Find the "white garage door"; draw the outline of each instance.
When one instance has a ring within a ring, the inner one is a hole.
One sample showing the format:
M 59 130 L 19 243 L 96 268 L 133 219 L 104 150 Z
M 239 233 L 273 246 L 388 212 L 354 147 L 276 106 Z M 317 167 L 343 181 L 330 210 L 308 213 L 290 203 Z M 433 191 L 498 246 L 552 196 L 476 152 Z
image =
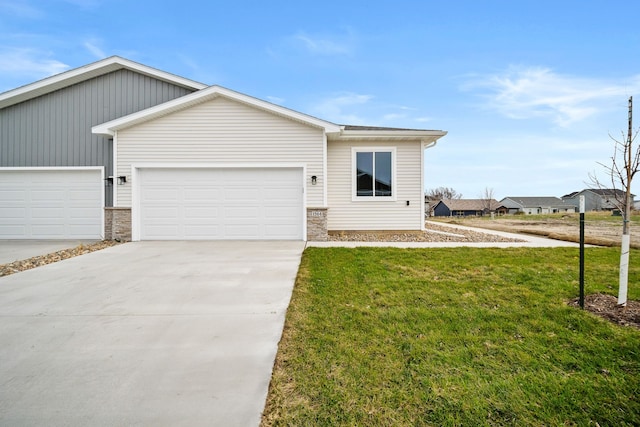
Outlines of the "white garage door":
M 0 169 L 0 239 L 101 239 L 103 231 L 103 192 L 102 169 L 97 168 L 85 169 L 15 169 Z
M 140 240 L 280 240 L 285 239 L 302 240 L 303 216 L 302 168 L 235 168 L 231 169 L 183 168 L 151 168 L 140 169 L 138 174 L 139 220 Z

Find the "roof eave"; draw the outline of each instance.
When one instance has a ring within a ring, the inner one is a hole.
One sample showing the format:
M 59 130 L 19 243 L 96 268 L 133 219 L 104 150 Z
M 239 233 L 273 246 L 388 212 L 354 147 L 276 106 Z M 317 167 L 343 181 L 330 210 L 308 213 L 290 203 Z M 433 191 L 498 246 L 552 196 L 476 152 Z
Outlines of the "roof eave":
M 390 129 L 386 130 L 345 130 L 343 126 L 339 133 L 334 135 L 331 135 L 332 139 L 339 140 L 409 140 L 427 142 L 433 142 L 446 135 L 448 131 L 434 130 L 394 130 Z
M 121 69 L 127 69 L 177 85 L 195 90 L 199 90 L 207 87 L 207 85 L 147 66 L 117 56 L 113 56 L 108 58 L 43 79 L 0 94 L 0 108 L 11 106 L 84 81 Z

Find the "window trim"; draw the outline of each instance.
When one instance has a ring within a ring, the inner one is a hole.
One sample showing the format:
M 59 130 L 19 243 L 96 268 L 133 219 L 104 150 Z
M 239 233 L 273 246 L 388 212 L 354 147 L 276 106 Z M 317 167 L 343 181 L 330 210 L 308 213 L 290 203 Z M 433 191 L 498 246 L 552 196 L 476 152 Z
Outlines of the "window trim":
M 396 151 L 396 147 L 380 146 L 372 147 L 352 147 L 351 154 L 351 167 L 352 201 L 356 202 L 370 202 L 397 201 L 397 179 L 396 174 L 397 168 Z M 391 182 L 392 196 L 375 196 L 375 191 L 373 196 L 357 196 L 357 152 L 369 152 L 373 153 L 378 152 L 390 152 L 391 154 L 392 184 Z

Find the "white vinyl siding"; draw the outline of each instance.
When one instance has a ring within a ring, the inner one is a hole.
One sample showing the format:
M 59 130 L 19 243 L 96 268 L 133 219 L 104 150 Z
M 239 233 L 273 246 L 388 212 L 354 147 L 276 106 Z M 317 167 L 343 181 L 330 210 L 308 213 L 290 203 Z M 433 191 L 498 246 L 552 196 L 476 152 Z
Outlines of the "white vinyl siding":
M 117 176 L 127 176 L 127 184 L 117 186 L 117 205 L 123 207 L 131 206 L 131 164 L 150 163 L 156 164 L 169 163 L 232 165 L 236 164 L 249 165 L 253 163 L 263 166 L 270 163 L 279 164 L 303 164 L 307 167 L 305 179 L 307 185 L 306 206 L 322 207 L 326 205 L 323 189 L 324 185 L 323 162 L 324 138 L 323 130 L 304 124 L 222 97 L 218 98 L 118 132 L 117 137 Z M 310 185 L 310 176 L 317 176 L 317 185 Z
M 422 146 L 420 142 L 397 142 L 399 143 L 365 141 L 361 142 L 340 142 L 330 141 L 328 145 L 328 216 L 328 230 L 422 230 L 423 215 L 421 207 L 423 195 L 421 173 Z M 387 200 L 353 200 L 353 154 L 361 148 L 387 149 L 395 146 L 395 181 L 393 188 L 396 194 L 393 201 Z

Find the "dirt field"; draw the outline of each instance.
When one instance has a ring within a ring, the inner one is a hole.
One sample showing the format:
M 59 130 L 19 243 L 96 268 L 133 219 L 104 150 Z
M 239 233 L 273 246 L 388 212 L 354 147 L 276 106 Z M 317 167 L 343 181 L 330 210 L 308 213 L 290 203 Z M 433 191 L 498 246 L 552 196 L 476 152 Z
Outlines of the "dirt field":
M 542 216 L 537 219 L 536 215 L 522 216 L 508 216 L 498 217 L 494 219 L 477 217 L 459 218 L 431 218 L 429 219 L 455 224 L 511 232 L 538 235 L 563 240 L 579 242 L 579 214 L 566 214 L 564 215 Z M 619 246 L 621 241 L 622 223 L 621 217 L 612 217 L 610 213 L 586 214 L 585 227 L 585 243 L 606 246 Z M 635 216 L 631 226 L 631 247 L 640 248 L 640 227 Z

